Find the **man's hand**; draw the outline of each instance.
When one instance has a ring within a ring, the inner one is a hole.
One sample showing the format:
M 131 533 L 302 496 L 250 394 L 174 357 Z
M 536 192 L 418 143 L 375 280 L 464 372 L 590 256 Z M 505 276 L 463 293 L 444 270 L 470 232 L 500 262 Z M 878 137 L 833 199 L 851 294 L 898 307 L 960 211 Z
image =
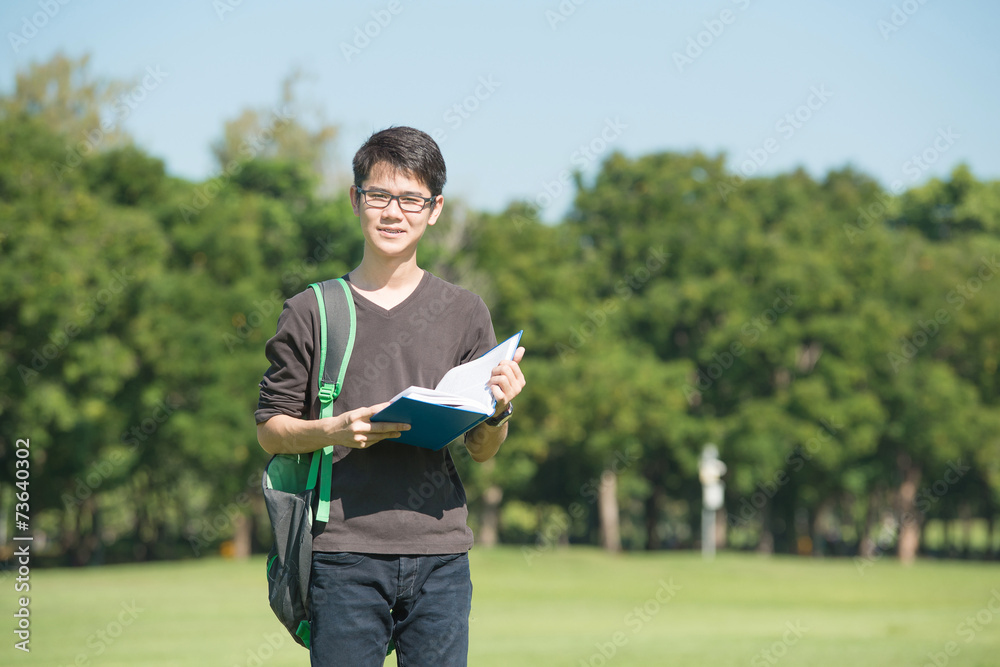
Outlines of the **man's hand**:
M 493 417 L 503 413 L 514 398 L 518 395 L 525 385 L 525 379 L 519 365 L 526 349 L 520 346 L 516 351 L 512 361 L 504 360 L 494 368 L 488 384 L 497 403 Z M 482 423 L 466 434 L 465 445 L 474 461 L 483 462 L 493 457 L 506 437 L 508 428 L 506 423 L 494 428 Z
M 361 449 L 368 447 L 384 439 L 395 439 L 401 437 L 401 432 L 411 428 L 409 424 L 386 422 L 371 422 L 371 417 L 389 405 L 389 401 L 372 406 L 356 409 L 324 421 L 331 421 L 331 444 Z
M 525 352 L 525 347 L 518 347 L 512 361 L 502 360 L 493 370 L 488 384 L 493 395 L 497 402 L 496 409 L 493 416 L 498 416 L 506 410 L 508 405 L 521 391 L 525 385 L 525 378 L 519 367 L 519 363 Z
M 352 448 L 363 449 L 385 439 L 394 439 L 400 437 L 402 431 L 411 429 L 407 424 L 387 422 L 371 422 L 371 417 L 389 404 L 382 403 L 371 407 L 359 408 L 337 416 L 314 420 L 304 420 L 285 415 L 277 415 L 257 426 L 258 440 L 264 450 L 272 454 L 297 454 L 310 452 L 332 445 L 341 445 Z

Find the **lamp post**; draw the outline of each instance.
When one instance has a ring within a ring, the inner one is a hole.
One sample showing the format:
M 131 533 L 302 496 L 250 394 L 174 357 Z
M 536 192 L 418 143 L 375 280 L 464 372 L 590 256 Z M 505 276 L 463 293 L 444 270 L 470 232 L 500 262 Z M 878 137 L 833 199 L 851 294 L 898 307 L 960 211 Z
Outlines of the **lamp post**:
M 699 462 L 699 476 L 703 489 L 702 530 L 702 554 L 704 559 L 709 560 L 714 558 L 716 547 L 715 533 L 716 511 L 722 508 L 724 496 L 724 485 L 721 479 L 727 469 L 726 465 L 718 458 L 718 450 L 714 444 L 709 443 L 704 446 Z

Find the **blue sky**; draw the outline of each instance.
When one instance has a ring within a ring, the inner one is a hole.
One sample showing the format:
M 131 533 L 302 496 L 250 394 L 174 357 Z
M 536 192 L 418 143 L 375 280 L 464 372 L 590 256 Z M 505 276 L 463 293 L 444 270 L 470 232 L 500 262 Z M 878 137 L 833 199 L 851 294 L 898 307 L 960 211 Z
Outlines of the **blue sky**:
M 515 198 L 536 202 L 547 220 L 557 219 L 571 203 L 570 189 L 559 183 L 561 174 L 577 167 L 590 176 L 612 149 L 634 156 L 665 150 L 727 153 L 730 169 L 771 174 L 802 166 L 815 176 L 851 164 L 884 184 L 916 185 L 966 162 L 980 179 L 1000 179 L 1000 41 L 996 37 L 1000 5 L 982 0 L 860 0 L 799 2 L 751 0 L 653 3 L 561 0 L 493 3 L 393 0 L 351 3 L 248 0 L 183 0 L 168 3 L 59 0 L 15 1 L 1 4 L 0 89 L 11 90 L 15 70 L 61 51 L 74 57 L 90 52 L 93 75 L 139 80 L 150 67 L 164 75 L 124 123 L 142 147 L 165 160 L 169 172 L 198 181 L 218 172 L 208 146 L 221 135 L 223 123 L 247 106 L 266 107 L 276 104 L 281 80 L 296 67 L 308 75 L 298 89 L 301 99 L 340 128 L 334 160 L 346 172 L 352 154 L 370 132 L 391 125 L 412 125 L 437 135 L 449 168 L 447 195 L 458 195 L 475 208 L 498 211 Z

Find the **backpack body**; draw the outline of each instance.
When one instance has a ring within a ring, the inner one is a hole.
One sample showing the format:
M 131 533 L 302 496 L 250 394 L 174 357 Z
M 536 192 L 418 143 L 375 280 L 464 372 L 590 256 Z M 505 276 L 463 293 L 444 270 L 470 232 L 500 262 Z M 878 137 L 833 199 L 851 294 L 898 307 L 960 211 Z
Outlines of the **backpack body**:
M 262 484 L 265 503 L 274 535 L 274 541 L 266 562 L 269 603 L 276 616 L 297 643 L 308 649 L 311 639 L 309 594 L 314 526 L 328 521 L 331 487 L 333 445 L 309 454 L 293 455 L 280 454 L 272 456 L 263 473 Z M 317 379 L 320 399 L 320 418 L 332 416 L 332 407 L 341 390 L 354 343 L 356 320 L 353 299 L 348 285 L 342 278 L 311 284 L 319 304 L 321 377 Z

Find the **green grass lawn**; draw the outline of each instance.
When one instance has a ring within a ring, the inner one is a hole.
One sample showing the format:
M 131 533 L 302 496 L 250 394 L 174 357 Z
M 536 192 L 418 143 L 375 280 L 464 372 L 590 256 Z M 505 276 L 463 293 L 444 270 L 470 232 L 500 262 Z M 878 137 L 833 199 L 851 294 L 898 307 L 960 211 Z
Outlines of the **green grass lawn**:
M 729 665 L 822 665 L 841 666 L 931 665 L 1000 666 L 1000 565 L 951 562 L 921 562 L 911 568 L 883 559 L 860 571 L 852 560 L 828 560 L 725 554 L 706 564 L 696 554 L 663 552 L 609 556 L 597 550 L 580 548 L 525 555 L 515 547 L 471 552 L 475 592 L 471 620 L 471 666 L 684 665 L 706 667 Z M 263 557 L 244 562 L 209 560 L 78 569 L 36 570 L 31 573 L 31 654 L 14 650 L 14 579 L 2 579 L 0 665 L 89 665 L 132 667 L 171 665 L 265 666 L 308 665 L 308 654 L 288 637 L 267 608 Z

